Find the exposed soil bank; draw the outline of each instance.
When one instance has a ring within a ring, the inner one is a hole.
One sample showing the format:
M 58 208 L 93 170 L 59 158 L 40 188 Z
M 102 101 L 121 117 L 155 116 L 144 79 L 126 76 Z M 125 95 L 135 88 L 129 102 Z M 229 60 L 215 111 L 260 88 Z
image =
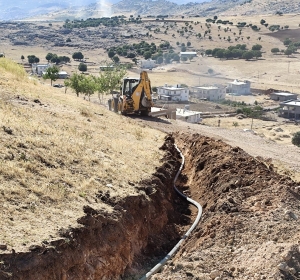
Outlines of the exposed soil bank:
M 132 264 L 138 265 L 146 260 L 148 255 L 152 257 L 170 249 L 180 236 L 179 229 L 175 226 L 185 219 L 174 207 L 175 196 L 172 183 L 176 172 L 180 164 L 178 155 L 173 146 L 173 139 L 168 137 L 162 149 L 167 150 L 163 165 L 157 171 L 150 180 L 144 181 L 135 187 L 140 191 L 138 196 L 130 196 L 120 201 L 115 197 L 110 197 L 109 192 L 99 193 L 98 197 L 113 208 L 111 213 L 97 211 L 88 206 L 84 207 L 85 216 L 78 220 L 79 228 L 72 228 L 61 231 L 61 239 L 48 243 L 31 246 L 29 252 L 22 253 L 0 254 L 0 279 L 37 280 L 54 279 L 118 279 L 126 272 L 130 271 Z
M 300 184 L 293 181 L 287 176 L 283 176 L 276 173 L 271 162 L 265 162 L 262 157 L 254 158 L 240 148 L 228 145 L 221 141 L 196 134 L 185 134 L 177 133 L 175 136 L 177 144 L 185 156 L 185 167 L 180 178 L 181 189 L 188 190 L 190 196 L 203 205 L 203 216 L 199 225 L 179 251 L 173 260 L 164 268 L 162 273 L 156 274 L 152 279 L 216 279 L 220 280 L 231 279 L 298 279 L 300 275 L 300 249 L 299 245 L 300 235 L 299 219 L 300 215 Z

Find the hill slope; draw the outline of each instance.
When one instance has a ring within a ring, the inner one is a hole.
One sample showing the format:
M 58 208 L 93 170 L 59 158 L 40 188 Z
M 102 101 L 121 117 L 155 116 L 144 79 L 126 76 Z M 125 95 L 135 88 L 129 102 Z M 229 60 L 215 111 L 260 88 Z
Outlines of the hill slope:
M 77 219 L 83 215 L 83 205 L 88 204 L 96 209 L 105 209 L 110 212 L 110 207 L 95 198 L 99 191 L 111 191 L 112 196 L 124 197 L 136 194 L 137 190 L 133 187 L 134 183 L 148 177 L 155 171 L 154 167 L 159 165 L 159 161 L 162 155 L 158 148 L 163 142 L 164 134 L 138 125 L 132 120 L 114 114 L 102 106 L 86 101 L 81 98 L 76 98 L 75 94 L 65 94 L 63 89 L 56 89 L 33 80 L 29 80 L 23 69 L 17 65 L 6 59 L 0 59 L 0 109 L 1 122 L 0 143 L 2 152 L 1 156 L 0 177 L 0 199 L 2 207 L 0 243 L 7 245 L 7 249 L 26 250 L 31 243 L 54 238 L 58 235 L 58 229 L 77 225 Z

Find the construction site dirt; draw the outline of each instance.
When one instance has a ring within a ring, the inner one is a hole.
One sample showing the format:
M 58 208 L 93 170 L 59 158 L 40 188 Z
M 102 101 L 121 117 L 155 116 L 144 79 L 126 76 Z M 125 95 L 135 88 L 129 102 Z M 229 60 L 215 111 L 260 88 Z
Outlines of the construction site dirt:
M 173 193 L 172 182 L 180 163 L 180 158 L 174 147 L 174 141 L 182 151 L 185 157 L 185 167 L 179 178 L 178 186 L 185 194 L 200 202 L 204 210 L 201 222 L 173 259 L 168 262 L 161 272 L 153 276 L 153 279 L 296 279 L 299 275 L 299 214 L 300 184 L 293 181 L 287 176 L 277 174 L 271 161 L 266 162 L 262 157 L 253 157 L 240 148 L 231 146 L 222 141 L 195 133 L 176 133 L 167 137 L 163 148 L 166 153 L 162 164 L 150 180 L 142 182 L 136 186 L 140 192 L 140 196 L 128 197 L 121 201 L 107 193 L 99 193 L 99 198 L 115 208 L 112 213 L 101 213 L 88 206 L 84 207 L 85 216 L 78 221 L 81 227 L 60 232 L 62 239 L 49 244 L 32 246 L 29 253 L 1 255 L 1 279 L 27 279 L 138 279 L 167 252 L 171 249 L 192 222 L 196 214 L 195 209 L 188 205 Z

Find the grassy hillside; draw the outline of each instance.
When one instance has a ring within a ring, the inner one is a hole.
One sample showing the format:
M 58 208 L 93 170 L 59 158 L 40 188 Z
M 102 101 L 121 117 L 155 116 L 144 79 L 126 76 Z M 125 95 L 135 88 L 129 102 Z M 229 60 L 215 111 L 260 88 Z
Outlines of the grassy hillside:
M 95 208 L 109 208 L 96 197 L 100 190 L 104 193 L 109 192 L 111 196 L 121 196 L 134 195 L 136 190 L 131 182 L 136 182 L 150 175 L 159 164 L 162 155 L 158 148 L 162 145 L 164 135 L 157 131 L 137 125 L 136 121 L 110 112 L 105 107 L 86 101 L 72 93 L 66 95 L 63 90 L 40 84 L 38 81 L 29 78 L 21 67 L 8 59 L 2 58 L 0 62 L 0 118 L 1 122 L 0 131 L 1 158 L 0 173 L 0 202 L 2 206 L 0 228 L 0 243 L 16 248 L 35 242 L 55 238 L 58 229 L 76 225 L 76 219 L 82 215 L 82 206 L 88 204 Z

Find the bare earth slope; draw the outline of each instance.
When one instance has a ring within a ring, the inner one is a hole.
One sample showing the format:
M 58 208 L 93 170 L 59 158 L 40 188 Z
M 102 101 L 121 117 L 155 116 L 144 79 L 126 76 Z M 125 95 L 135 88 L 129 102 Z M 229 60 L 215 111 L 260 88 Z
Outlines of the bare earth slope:
M 288 177 L 279 175 L 273 170 L 273 166 L 252 157 L 239 148 L 230 146 L 219 140 L 214 140 L 196 133 L 191 135 L 176 133 L 175 137 L 186 158 L 185 168 L 181 177 L 181 187 L 194 199 L 200 201 L 204 209 L 204 213 L 200 224 L 194 233 L 172 261 L 164 268 L 162 273 L 156 275 L 152 279 L 296 279 L 299 275 L 300 270 L 299 261 L 299 208 L 300 186 Z
M 2 58 L 0 62 L 1 84 L 0 114 L 1 124 L 0 142 L 2 149 L 0 175 L 1 228 L 0 233 L 0 279 L 126 279 L 137 279 L 174 245 L 195 215 L 194 208 L 186 209 L 187 205 L 175 196 L 172 190 L 172 181 L 179 165 L 179 157 L 173 146 L 175 141 L 186 156 L 186 167 L 179 179 L 180 188 L 203 205 L 204 214 L 200 224 L 175 257 L 154 279 L 294 279 L 299 276 L 299 184 L 286 175 L 280 175 L 276 172 L 277 160 L 299 173 L 300 148 L 275 143 L 254 134 L 237 129 L 230 130 L 161 119 L 124 117 L 110 112 L 104 107 L 66 93 L 61 89 L 54 89 L 29 79 L 16 64 Z M 165 133 L 174 133 L 165 139 Z

